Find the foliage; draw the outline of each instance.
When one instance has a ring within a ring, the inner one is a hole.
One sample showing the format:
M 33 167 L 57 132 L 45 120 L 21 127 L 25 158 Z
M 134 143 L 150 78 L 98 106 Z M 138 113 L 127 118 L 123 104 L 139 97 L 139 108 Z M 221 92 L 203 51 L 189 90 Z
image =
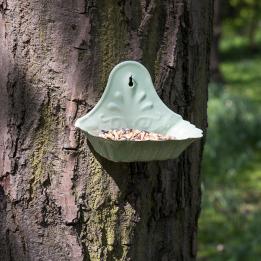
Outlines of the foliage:
M 220 173 L 226 173 L 228 176 L 224 179 L 228 179 L 235 173 L 241 168 L 253 157 L 255 152 L 261 145 L 259 139 L 260 133 L 257 131 L 261 129 L 261 112 L 256 103 L 246 98 L 230 94 L 222 89 L 217 90 L 212 87 L 212 93 L 208 107 L 209 119 L 209 126 L 208 141 L 205 150 L 205 170 L 208 174 L 217 175 Z M 216 94 L 212 95 L 215 90 Z
M 252 26 L 258 26 L 258 21 L 260 21 L 261 19 L 261 1 L 259 0 L 235 0 L 223 1 L 221 0 L 222 8 L 222 18 L 223 22 L 226 27 L 226 30 L 228 30 L 239 33 L 246 33 L 250 31 Z
M 261 98 L 260 87 L 261 53 L 259 49 L 253 54 L 247 47 L 246 38 L 232 35 L 224 38 L 221 44 L 222 60 L 221 68 L 225 78 L 225 83 L 222 87 L 211 83 L 209 92 L 210 94 L 208 106 L 209 120 L 209 126 L 206 145 L 204 153 L 202 183 L 203 196 L 201 217 L 199 223 L 199 260 L 258 260 L 261 255 L 261 199 L 261 110 L 260 106 Z

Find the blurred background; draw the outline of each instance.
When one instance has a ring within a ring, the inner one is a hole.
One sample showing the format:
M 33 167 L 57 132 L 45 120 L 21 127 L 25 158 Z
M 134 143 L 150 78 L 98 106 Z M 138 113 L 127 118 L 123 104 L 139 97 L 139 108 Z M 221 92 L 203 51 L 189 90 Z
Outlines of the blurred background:
M 211 82 L 209 86 L 208 120 L 209 126 L 204 154 L 202 177 L 202 189 L 203 195 L 201 216 L 199 222 L 199 251 L 198 260 L 252 260 L 250 261 L 261 260 L 261 0 L 215 0 L 214 31 L 211 58 Z

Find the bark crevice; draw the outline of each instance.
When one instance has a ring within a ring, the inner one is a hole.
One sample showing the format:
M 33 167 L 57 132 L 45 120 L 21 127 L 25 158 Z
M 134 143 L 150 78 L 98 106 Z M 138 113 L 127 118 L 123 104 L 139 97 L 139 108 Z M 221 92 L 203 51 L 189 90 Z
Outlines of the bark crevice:
M 203 140 L 194 144 L 176 160 L 145 163 L 114 163 L 102 158 L 94 152 L 84 135 L 74 127 L 74 121 L 95 106 L 103 91 L 110 71 L 119 62 L 127 59 L 141 61 L 149 70 L 154 80 L 157 91 L 168 106 L 205 131 L 207 123 L 206 113 L 208 70 L 208 59 L 210 40 L 212 2 L 208 1 L 161 1 L 157 0 L 93 1 L 80 0 L 50 1 L 7 1 L 0 1 L 0 109 L 0 255 L 2 261 L 21 260 L 155 260 L 194 260 L 196 253 L 196 241 L 197 221 L 200 209 L 200 161 L 202 156 Z

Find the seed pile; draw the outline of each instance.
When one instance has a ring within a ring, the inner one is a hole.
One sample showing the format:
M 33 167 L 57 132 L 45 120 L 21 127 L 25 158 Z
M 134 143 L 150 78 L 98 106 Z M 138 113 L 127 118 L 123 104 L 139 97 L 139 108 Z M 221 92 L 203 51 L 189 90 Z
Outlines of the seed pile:
M 158 134 L 159 133 L 154 133 L 146 131 L 142 131 L 134 129 L 116 129 L 112 130 L 103 130 L 100 132 L 99 137 L 100 137 L 111 140 L 115 140 L 122 141 L 120 140 L 140 141 L 152 140 L 155 141 L 171 140 L 176 139 L 170 136 Z

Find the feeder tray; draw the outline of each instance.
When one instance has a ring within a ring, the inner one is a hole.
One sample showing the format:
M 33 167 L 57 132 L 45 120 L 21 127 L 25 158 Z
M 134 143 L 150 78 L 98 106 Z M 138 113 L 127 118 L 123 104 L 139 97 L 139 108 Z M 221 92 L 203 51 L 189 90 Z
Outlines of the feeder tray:
M 149 73 L 143 65 L 134 61 L 125 61 L 114 67 L 109 76 L 108 83 L 101 98 L 94 108 L 87 114 L 76 121 L 74 125 L 86 133 L 88 139 L 97 153 L 106 158 L 112 161 L 119 162 L 126 162 L 147 161 L 173 159 L 177 157 L 195 140 L 202 137 L 202 131 L 187 121 L 183 120 L 181 116 L 170 110 L 161 100 L 157 94 L 154 87 Z M 137 129 L 174 137 L 174 140 L 165 140 L 155 141 L 149 140 L 141 141 L 119 140 L 109 140 L 98 136 L 102 130 L 122 129 L 121 128 Z

